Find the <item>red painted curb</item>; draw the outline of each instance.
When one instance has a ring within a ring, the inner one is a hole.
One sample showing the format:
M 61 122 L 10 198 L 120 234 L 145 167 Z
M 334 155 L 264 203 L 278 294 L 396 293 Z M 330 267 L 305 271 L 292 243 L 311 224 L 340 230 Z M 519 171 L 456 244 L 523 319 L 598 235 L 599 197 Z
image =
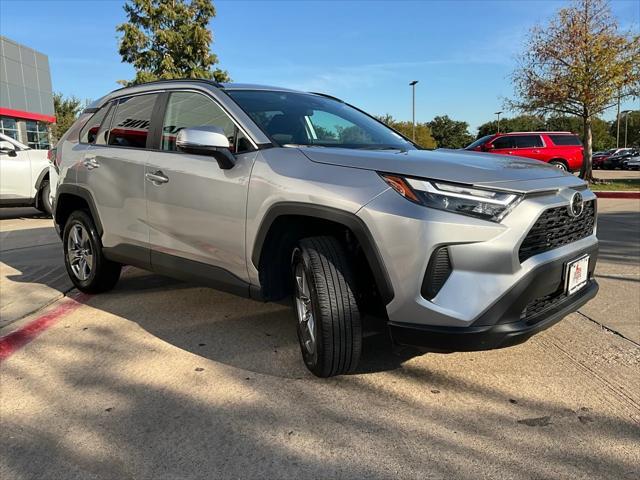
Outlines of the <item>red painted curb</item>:
M 61 304 L 49 312 L 42 315 L 33 320 L 23 327 L 15 331 L 0 338 L 0 362 L 4 361 L 17 351 L 53 325 L 60 319 L 84 304 L 92 296 L 85 294 L 78 294 L 73 297 L 68 297 L 63 300 Z
M 599 198 L 610 198 L 631 199 L 640 199 L 640 191 L 594 191 L 595 195 Z

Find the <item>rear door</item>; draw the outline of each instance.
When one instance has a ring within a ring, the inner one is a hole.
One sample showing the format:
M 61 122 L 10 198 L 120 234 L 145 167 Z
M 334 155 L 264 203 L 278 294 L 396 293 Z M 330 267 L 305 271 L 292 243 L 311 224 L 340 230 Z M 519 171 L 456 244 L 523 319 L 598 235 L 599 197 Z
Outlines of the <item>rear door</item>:
M 147 225 L 144 173 L 145 165 L 149 156 L 147 145 L 152 113 L 159 95 L 155 93 L 149 93 L 119 99 L 111 103 L 99 130 L 95 133 L 94 142 L 86 153 L 78 174 L 78 183 L 84 184 L 89 190 L 94 198 L 104 231 L 102 239 L 104 247 L 122 255 L 133 256 L 136 264 L 143 266 L 149 265 L 149 229 Z
M 145 183 L 150 234 L 151 258 L 154 270 L 181 270 L 188 268 L 195 272 L 200 267 L 189 260 L 221 269 L 243 279 L 248 278 L 245 257 L 245 231 L 247 188 L 251 169 L 257 153 L 227 113 L 211 98 L 202 93 L 191 91 L 175 91 L 165 94 L 166 107 L 160 112 L 161 124 L 157 147 L 148 158 Z M 236 164 L 232 169 L 222 170 L 212 156 L 195 155 L 177 151 L 175 143 L 176 136 L 181 129 L 199 126 L 214 126 L 222 128 L 229 139 L 232 151 L 236 157 Z M 158 183 L 157 178 L 167 179 Z
M 545 146 L 541 136 L 537 134 L 529 134 L 525 135 L 516 135 L 512 136 L 515 143 L 516 150 L 515 154 L 521 156 L 534 159 L 546 161 Z

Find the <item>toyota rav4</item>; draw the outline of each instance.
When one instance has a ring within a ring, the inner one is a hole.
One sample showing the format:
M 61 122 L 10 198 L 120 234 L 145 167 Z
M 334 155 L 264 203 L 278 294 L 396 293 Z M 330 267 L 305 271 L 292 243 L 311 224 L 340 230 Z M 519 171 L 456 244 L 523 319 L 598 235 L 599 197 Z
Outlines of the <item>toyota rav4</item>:
M 279 301 L 292 297 L 300 346 L 305 364 L 314 374 L 324 377 L 354 371 L 361 354 L 363 324 L 369 318 L 383 318 L 395 343 L 421 346 L 441 351 L 484 350 L 516 344 L 552 325 L 594 297 L 599 287 L 593 277 L 597 254 L 595 197 L 582 180 L 544 163 L 516 157 L 461 151 L 426 151 L 362 111 L 328 95 L 253 85 L 222 85 L 202 80 L 156 82 L 113 91 L 90 106 L 56 146 L 54 163 L 58 176 L 53 220 L 62 239 L 67 270 L 78 290 L 100 293 L 114 287 L 125 263 L 263 301 Z

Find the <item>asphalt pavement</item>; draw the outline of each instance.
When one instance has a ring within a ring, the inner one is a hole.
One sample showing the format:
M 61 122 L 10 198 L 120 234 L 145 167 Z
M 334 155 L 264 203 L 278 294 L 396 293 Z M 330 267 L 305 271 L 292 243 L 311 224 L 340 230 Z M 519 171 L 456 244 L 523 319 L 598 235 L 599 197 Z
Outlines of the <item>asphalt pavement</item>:
M 0 479 L 29 479 L 382 478 L 571 478 L 636 478 L 640 461 L 640 300 L 639 201 L 599 200 L 598 234 L 602 241 L 597 275 L 602 291 L 580 311 L 522 345 L 496 351 L 427 355 L 408 349 L 393 353 L 385 335 L 367 336 L 359 372 L 327 380 L 316 379 L 304 369 L 297 344 L 294 317 L 286 306 L 259 303 L 128 268 L 114 291 L 99 296 L 77 297 L 63 277 L 56 277 L 62 261 L 61 247 L 49 220 L 32 213 L 0 210 L 0 297 L 1 336 L 44 319 L 48 328 L 0 364 Z

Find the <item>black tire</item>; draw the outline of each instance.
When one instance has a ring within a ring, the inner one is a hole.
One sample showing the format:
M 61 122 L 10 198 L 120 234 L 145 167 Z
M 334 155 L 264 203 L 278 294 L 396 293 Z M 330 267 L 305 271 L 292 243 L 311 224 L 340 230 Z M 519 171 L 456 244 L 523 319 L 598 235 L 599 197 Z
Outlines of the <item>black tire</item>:
M 107 291 L 113 288 L 119 279 L 121 268 L 120 264 L 108 260 L 103 256 L 101 241 L 91 216 L 85 211 L 77 210 L 72 213 L 65 224 L 63 232 L 63 242 L 65 266 L 73 284 L 80 290 L 87 293 L 99 293 Z M 69 251 L 72 230 L 81 227 L 87 235 L 86 239 L 83 243 L 91 253 L 91 260 L 85 263 L 90 267 L 87 278 L 80 278 L 72 266 Z
M 300 318 L 300 314 L 296 307 L 298 323 L 298 336 L 304 361 L 308 369 L 318 377 L 329 377 L 354 371 L 360 359 L 362 343 L 362 332 L 360 312 L 356 300 L 354 276 L 344 248 L 334 237 L 322 236 L 306 238 L 300 241 L 292 256 L 292 268 L 295 294 L 294 301 L 296 305 L 299 290 L 296 274 L 299 264 L 308 284 L 310 305 L 314 320 L 315 346 L 311 352 L 304 341 L 305 328 Z
M 41 185 L 39 193 L 39 197 L 37 205 L 37 208 L 44 213 L 50 216 L 52 215 L 52 207 L 50 199 L 50 185 L 49 180 L 44 180 Z
M 566 164 L 562 161 L 556 161 L 558 160 L 549 162 L 550 164 L 551 165 L 563 171 L 568 172 L 568 168 Z

